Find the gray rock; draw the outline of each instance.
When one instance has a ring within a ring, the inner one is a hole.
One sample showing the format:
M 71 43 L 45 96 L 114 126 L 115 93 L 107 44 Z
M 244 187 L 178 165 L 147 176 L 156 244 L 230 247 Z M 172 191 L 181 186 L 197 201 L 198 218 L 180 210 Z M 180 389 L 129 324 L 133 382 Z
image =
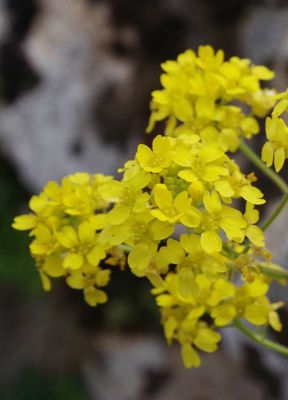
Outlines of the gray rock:
M 99 6 L 89 9 L 86 2 L 71 0 L 42 0 L 42 10 L 24 46 L 24 51 L 32 64 L 41 77 L 41 83 L 37 88 L 19 99 L 11 105 L 0 109 L 0 143 L 3 150 L 15 163 L 23 180 L 30 188 L 38 190 L 50 179 L 59 179 L 64 175 L 78 171 L 113 173 L 128 158 L 132 151 L 121 152 L 115 146 L 103 144 L 100 138 L 100 128 L 92 124 L 91 103 L 99 100 L 107 86 L 115 86 L 120 90 L 125 90 L 131 76 L 131 65 L 106 55 L 105 42 L 109 33 L 107 7 Z M 82 152 L 72 151 L 78 144 Z
M 245 398 L 256 400 L 263 399 L 264 389 L 251 380 L 229 357 L 220 352 L 203 356 L 203 363 L 199 369 L 186 370 L 181 363 L 178 345 L 168 349 L 164 341 L 155 336 L 140 335 L 136 336 L 110 334 L 106 332 L 106 334 L 98 335 L 94 343 L 94 350 L 84 367 L 84 375 L 92 399 L 105 400 L 174 400 L 178 398 L 182 400 L 206 400 L 210 399 L 221 400 L 241 400 Z
M 274 60 L 278 56 L 281 45 L 287 38 L 288 28 L 287 29 L 288 17 L 288 8 L 276 8 L 264 6 L 258 6 L 247 10 L 248 11 L 239 27 L 240 50 L 244 53 L 244 55 L 252 59 L 255 64 Z

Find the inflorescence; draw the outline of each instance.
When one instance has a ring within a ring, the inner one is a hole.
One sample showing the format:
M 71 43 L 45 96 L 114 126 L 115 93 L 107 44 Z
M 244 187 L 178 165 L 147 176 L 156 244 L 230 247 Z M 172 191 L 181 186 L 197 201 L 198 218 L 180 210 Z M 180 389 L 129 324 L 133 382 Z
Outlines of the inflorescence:
M 199 350 L 210 353 L 216 351 L 221 338 L 218 328 L 234 325 L 244 331 L 248 329 L 241 320 L 258 327 L 270 325 L 276 331 L 282 330 L 277 310 L 284 304 L 280 301 L 273 303 L 268 298 L 269 287 L 273 280 L 286 283 L 287 273 L 271 262 L 271 254 L 265 247 L 264 229 L 258 225 L 259 213 L 257 208 L 265 203 L 264 195 L 255 185 L 257 179 L 254 173 L 243 174 L 231 155 L 239 149 L 248 154 L 243 141 L 259 133 L 258 117 L 262 118 L 274 108 L 271 116 L 266 119 L 267 140 L 262 151 L 262 158 L 268 167 L 274 165 L 277 173 L 288 157 L 288 128 L 281 116 L 288 108 L 288 96 L 260 87 L 260 81 L 273 79 L 274 73 L 264 66 L 253 66 L 249 60 L 233 57 L 225 62 L 223 50 L 215 51 L 209 46 L 200 46 L 197 56 L 191 49 L 180 55 L 176 61 L 167 61 L 161 65 L 164 72 L 161 76 L 162 89 L 152 92 L 151 115 L 147 132 L 160 130 L 165 134 L 155 136 L 151 148 L 140 143 L 134 159 L 127 162 L 120 170 L 122 178 L 118 179 L 100 174 L 77 173 L 64 178 L 60 184 L 50 181 L 39 195 L 33 196 L 29 204 L 32 213 L 16 217 L 13 226 L 17 230 L 29 230 L 31 238 L 30 251 L 34 259 L 45 290 L 50 290 L 52 279 L 62 277 L 71 288 L 83 291 L 85 301 L 92 307 L 107 302 L 106 288 L 115 268 L 125 269 L 126 263 L 133 275 L 148 279 L 153 287 L 152 293 L 160 310 L 165 335 L 169 344 L 175 340 L 180 343 L 183 362 L 186 367 L 199 367 L 200 361 Z M 251 159 L 258 166 L 268 169 L 253 152 Z M 281 346 L 265 340 L 266 345 L 281 352 Z M 284 196 L 282 209 L 287 200 L 287 185 L 282 181 Z M 282 179 L 271 169 L 269 173 L 272 179 Z M 277 209 L 264 228 L 276 217 Z

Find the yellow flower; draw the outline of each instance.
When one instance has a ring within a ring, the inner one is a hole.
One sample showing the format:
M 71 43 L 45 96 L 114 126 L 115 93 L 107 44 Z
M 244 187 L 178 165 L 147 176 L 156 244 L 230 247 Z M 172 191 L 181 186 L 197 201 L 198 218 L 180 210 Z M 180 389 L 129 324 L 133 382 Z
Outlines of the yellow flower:
M 75 270 L 80 268 L 86 260 L 92 265 L 97 266 L 101 260 L 105 258 L 106 254 L 105 247 L 99 244 L 97 235 L 96 235 L 93 227 L 89 222 L 85 221 L 79 225 L 77 232 L 73 227 L 64 227 L 61 231 L 56 233 L 56 237 L 61 245 L 68 250 L 68 251 L 64 258 L 63 263 L 63 267 L 66 269 L 71 269 Z
M 226 326 L 228 325 L 233 321 L 237 314 L 237 311 L 234 305 L 229 303 L 227 304 L 222 304 L 213 308 L 211 312 L 211 317 L 214 319 L 215 325 L 220 327 L 222 326 Z
M 164 169 L 169 167 L 171 163 L 171 159 L 172 157 L 171 152 L 171 148 L 169 138 L 159 135 L 153 140 L 152 151 L 148 146 L 141 144 L 138 147 L 136 155 L 136 158 L 140 165 L 145 171 L 157 173 L 161 172 Z
M 250 203 L 246 203 L 246 209 L 244 215 L 244 217 L 247 222 L 247 226 L 245 230 L 245 234 L 248 239 L 256 246 L 260 247 L 264 247 L 265 243 L 265 237 L 263 231 L 256 225 L 254 225 L 258 222 L 259 216 L 259 212 L 253 208 L 255 207 Z
M 202 130 L 208 127 L 218 128 L 219 134 L 219 142 L 224 151 L 234 151 L 238 148 L 241 136 L 250 138 L 259 132 L 259 127 L 254 115 L 263 117 L 271 108 L 275 102 L 274 98 L 275 92 L 271 90 L 261 89 L 260 80 L 269 80 L 274 77 L 274 73 L 264 66 L 255 66 L 251 64 L 250 60 L 234 57 L 224 62 L 224 54 L 222 50 L 215 51 L 211 46 L 199 46 L 197 57 L 193 51 L 189 50 L 178 56 L 176 61 L 167 61 L 161 65 L 165 73 L 161 75 L 161 82 L 163 89 L 152 92 L 151 115 L 147 131 L 151 132 L 156 122 L 167 119 L 165 134 L 172 136 L 177 136 L 181 134 L 190 135 L 198 134 Z M 246 116 L 241 106 L 230 104 L 235 100 L 250 107 L 253 115 Z
M 41 193 L 32 197 L 29 204 L 32 213 L 16 217 L 13 223 L 14 229 L 30 231 L 31 241 L 30 248 L 45 291 L 51 290 L 53 279 L 63 278 L 71 289 L 81 290 L 85 301 L 93 307 L 106 302 L 108 298 L 104 288 L 108 285 L 112 269 L 118 268 L 147 279 L 153 287 L 151 291 L 160 310 L 165 336 L 169 344 L 176 341 L 180 344 L 183 363 L 187 368 L 200 366 L 200 351 L 215 352 L 221 337 L 217 330 L 242 318 L 255 326 L 269 325 L 278 332 L 282 328 L 277 311 L 283 302 L 270 303 L 267 293 L 273 277 L 264 274 L 269 252 L 264 247 L 264 234 L 257 224 L 260 215 L 254 206 L 265 203 L 263 193 L 251 184 L 257 180 L 253 172 L 245 176 L 227 152 L 236 152 L 243 137 L 249 139 L 260 131 L 256 117 L 264 117 L 278 100 L 271 117 L 266 120 L 267 142 L 263 147 L 262 159 L 279 172 L 288 156 L 288 129 L 281 115 L 288 109 L 287 92 L 276 96 L 273 90 L 261 88 L 260 80 L 271 80 L 275 74 L 263 66 L 253 66 L 249 60 L 236 57 L 225 60 L 223 50 L 216 51 L 210 46 L 200 46 L 196 55 L 191 49 L 162 64 L 161 89 L 152 92 L 151 111 L 148 132 L 159 121 L 165 120 L 164 136 L 159 135 L 153 140 L 152 147 L 140 144 L 133 159 L 129 160 L 117 171 L 123 175 L 118 179 L 100 174 L 80 172 L 64 177 L 60 183 L 49 181 Z M 245 205 L 245 212 L 236 208 L 236 201 L 241 198 L 241 210 Z
M 279 102 L 274 109 L 271 118 L 269 116 L 266 120 L 266 133 L 268 141 L 263 145 L 261 157 L 263 161 L 270 167 L 274 163 L 275 170 L 278 172 L 283 168 L 284 162 L 288 157 L 288 128 L 285 123 L 283 119 L 279 117 L 283 112 L 287 110 L 288 106 L 288 101 L 285 99 Z
M 66 280 L 67 284 L 74 289 L 79 289 L 83 290 L 84 299 L 89 305 L 94 307 L 98 304 L 102 304 L 106 302 L 108 298 L 105 292 L 99 288 L 107 285 L 110 279 L 111 271 L 108 270 L 94 269 L 94 271 L 89 273 L 89 265 L 88 267 L 88 273 L 85 273 L 85 267 L 83 272 L 79 271 L 71 271 L 69 275 Z
M 156 252 L 156 247 L 154 243 L 148 242 L 147 243 L 143 242 L 136 245 L 130 252 L 128 256 L 128 263 L 133 273 L 138 276 L 145 276 L 151 260 L 152 260 L 152 258 Z
M 14 229 L 23 231 L 25 230 L 29 230 L 33 229 L 36 225 L 37 223 L 37 219 L 35 215 L 31 214 L 25 214 L 27 215 L 23 215 L 15 217 L 12 226 Z
M 199 226 L 200 221 L 201 217 L 201 213 L 197 209 L 191 205 L 191 199 L 189 199 L 187 192 L 184 191 L 180 193 L 173 199 L 171 192 L 167 189 L 166 185 L 162 184 L 157 184 L 154 188 L 154 200 L 157 207 L 156 209 L 151 210 L 151 214 L 155 217 L 161 221 L 165 221 L 173 223 L 177 222 L 178 220 L 183 224 L 189 227 L 195 227 Z
M 200 358 L 198 354 L 191 345 L 187 344 L 186 344 L 181 347 L 181 355 L 183 363 L 186 368 L 197 367 L 199 367 L 201 363 L 201 362 Z
M 256 187 L 252 185 L 250 180 L 246 177 L 242 173 L 237 165 L 231 160 L 227 160 L 227 165 L 229 169 L 229 174 L 226 176 L 221 178 L 214 183 L 214 186 L 216 190 L 221 196 L 223 199 L 230 200 L 233 198 L 241 197 L 248 202 L 256 205 L 260 205 L 265 203 L 262 192 Z
M 56 238 L 50 228 L 42 224 L 38 224 L 33 230 L 32 233 L 35 238 L 34 239 L 30 245 L 30 250 L 33 256 L 34 255 L 49 255 L 51 254 L 59 248 L 59 243 L 58 243 Z
M 193 342 L 197 348 L 198 347 L 201 350 L 209 353 L 213 352 L 217 350 L 217 345 L 221 338 L 220 334 L 211 329 L 210 329 L 206 327 L 200 327 L 197 332 L 196 336 Z
M 207 45 L 205 46 L 199 46 L 198 53 L 199 57 L 196 62 L 201 68 L 209 70 L 215 70 L 217 71 L 223 62 L 224 58 L 224 53 L 221 49 L 216 52 L 214 50 L 211 46 Z
M 188 149 L 183 146 L 180 146 L 176 148 L 173 159 L 176 164 L 182 167 L 190 168 L 188 169 L 183 169 L 178 172 L 178 176 L 185 181 L 195 183 L 197 183 L 200 179 L 203 183 L 216 181 L 220 177 L 229 173 L 229 171 L 224 167 L 222 162 L 216 162 L 224 155 L 223 151 L 215 146 L 207 146 L 202 148 L 198 150 L 192 150 Z
M 218 305 L 221 301 L 234 297 L 235 293 L 236 290 L 234 285 L 230 282 L 225 281 L 223 278 L 218 278 L 220 279 L 217 279 L 213 286 L 213 288 L 210 295 L 207 300 L 207 304 L 208 304 L 213 307 Z
M 202 231 L 201 236 L 201 240 L 200 242 L 203 250 L 210 254 L 216 253 L 222 251 L 222 240 L 219 234 L 220 229 L 222 228 L 229 240 L 237 240 L 243 236 L 243 230 L 246 226 L 246 222 L 243 218 L 241 212 L 230 207 L 222 205 L 219 196 L 215 191 L 210 194 L 207 190 L 203 197 L 203 201 L 205 209 L 201 226 Z

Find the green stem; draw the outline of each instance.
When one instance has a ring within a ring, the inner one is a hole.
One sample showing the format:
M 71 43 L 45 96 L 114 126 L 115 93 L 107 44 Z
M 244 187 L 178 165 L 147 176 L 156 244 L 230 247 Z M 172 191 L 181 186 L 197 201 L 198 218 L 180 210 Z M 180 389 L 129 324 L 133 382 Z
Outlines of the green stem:
M 268 218 L 261 226 L 261 228 L 264 232 L 268 228 L 280 213 L 288 201 L 288 186 L 284 180 L 271 169 L 267 167 L 253 150 L 242 141 L 240 144 L 239 148 L 242 152 L 255 166 L 261 170 L 261 172 L 269 178 L 284 194 L 281 200 L 275 209 Z
M 270 340 L 266 338 L 262 335 L 255 332 L 249 329 L 248 327 L 241 323 L 239 319 L 234 320 L 234 326 L 251 339 L 255 342 L 265 347 L 283 355 L 288 357 L 288 348 L 284 346 Z
M 246 143 L 242 141 L 240 144 L 239 148 L 244 155 L 265 175 L 285 194 L 287 194 L 288 190 L 288 186 L 284 180 L 271 169 L 266 166 L 258 156 Z
M 238 258 L 239 254 L 239 253 L 232 248 L 226 243 L 223 243 L 223 248 L 230 257 L 232 259 Z
M 266 267 L 260 265 L 259 268 L 262 274 L 269 276 L 276 279 L 283 279 L 288 280 L 288 271 L 283 271 L 272 268 Z
M 261 225 L 261 229 L 264 231 L 268 228 L 277 217 L 283 209 L 288 201 L 288 190 L 284 195 L 279 203 L 271 214 L 263 224 Z

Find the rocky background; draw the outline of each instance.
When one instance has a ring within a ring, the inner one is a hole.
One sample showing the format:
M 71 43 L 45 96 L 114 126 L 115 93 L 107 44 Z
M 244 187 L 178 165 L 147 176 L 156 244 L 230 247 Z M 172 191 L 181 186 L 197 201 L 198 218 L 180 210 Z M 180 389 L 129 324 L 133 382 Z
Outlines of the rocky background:
M 216 400 L 221 399 L 286 400 L 288 396 L 287 361 L 269 352 L 261 351 L 236 333 L 227 331 L 220 352 L 205 358 L 200 370 L 185 371 L 180 362 L 177 348 L 167 348 L 158 321 L 159 317 L 149 296 L 149 287 L 140 280 L 128 278 L 123 274 L 116 275 L 110 288 L 110 301 L 102 308 L 91 309 L 83 303 L 81 296 L 59 284 L 51 294 L 43 294 L 27 250 L 27 242 L 23 234 L 11 231 L 10 225 L 13 216 L 24 211 L 30 195 L 40 190 L 48 179 L 60 179 L 63 175 L 77 171 L 101 172 L 115 174 L 117 168 L 134 153 L 137 143 L 152 140 L 144 134 L 149 112 L 150 91 L 159 86 L 160 62 L 177 56 L 179 52 L 205 43 L 224 49 L 228 57 L 235 54 L 269 66 L 277 71 L 276 88 L 286 89 L 288 78 L 288 4 L 286 0 L 105 0 L 0 0 L 0 289 L 0 399 L 7 400 L 140 400 L 151 399 Z M 287 213 L 268 234 L 268 240 L 280 263 L 286 264 L 288 250 Z M 276 199 L 278 193 L 263 179 L 260 185 Z M 279 339 L 288 344 L 288 328 Z M 283 321 L 287 327 L 288 318 L 284 310 Z M 288 297 L 283 288 L 282 298 Z

